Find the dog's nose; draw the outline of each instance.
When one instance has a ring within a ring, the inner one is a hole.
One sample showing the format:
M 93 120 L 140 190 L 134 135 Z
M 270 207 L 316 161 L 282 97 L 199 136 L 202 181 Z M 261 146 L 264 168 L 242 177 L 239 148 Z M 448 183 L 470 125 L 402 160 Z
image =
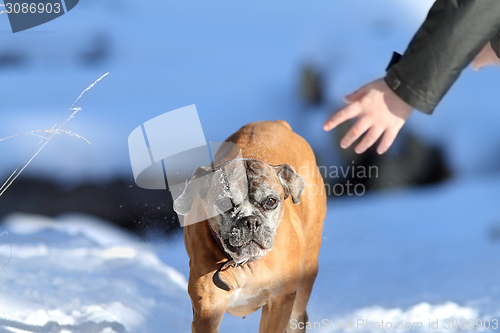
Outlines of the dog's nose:
M 248 216 L 243 219 L 243 223 L 250 231 L 254 231 L 262 224 L 259 218 L 255 216 Z

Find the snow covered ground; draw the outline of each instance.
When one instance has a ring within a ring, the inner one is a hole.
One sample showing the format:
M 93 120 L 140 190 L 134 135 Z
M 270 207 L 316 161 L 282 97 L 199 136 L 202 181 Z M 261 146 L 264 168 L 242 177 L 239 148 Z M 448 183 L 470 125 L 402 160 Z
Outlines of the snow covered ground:
M 38 216 L 13 215 L 6 219 L 4 226 L 10 238 L 3 234 L 0 255 L 2 267 L 0 289 L 0 332 L 4 326 L 35 332 L 161 332 L 184 332 L 189 324 L 190 305 L 186 290 L 187 284 L 184 276 L 160 261 L 149 245 L 141 244 L 130 235 L 125 234 L 108 223 L 93 218 L 75 215 L 62 216 L 57 221 Z M 46 328 L 58 324 L 56 331 Z
M 320 258 L 320 270 L 308 308 L 310 321 L 338 323 L 361 320 L 396 324 L 422 322 L 424 328 L 413 331 L 438 332 L 427 327 L 429 322 L 439 321 L 439 331 L 453 332 L 461 330 L 444 330 L 445 319 L 491 321 L 500 317 L 500 209 L 497 204 L 500 193 L 500 177 L 473 180 L 458 180 L 431 188 L 395 191 L 350 199 L 337 199 L 329 203 Z M 1 237 L 0 258 L 0 332 L 46 332 L 41 327 L 59 325 L 54 332 L 186 332 L 190 331 L 191 309 L 186 289 L 188 262 L 181 233 L 167 240 L 153 240 L 143 243 L 102 221 L 79 215 L 66 215 L 54 220 L 37 216 L 13 215 L 5 220 L 1 228 L 9 233 Z M 257 332 L 259 311 L 243 319 L 226 314 L 220 332 Z M 375 332 L 374 328 L 360 326 L 354 331 Z M 311 332 L 327 332 L 333 330 L 317 328 Z

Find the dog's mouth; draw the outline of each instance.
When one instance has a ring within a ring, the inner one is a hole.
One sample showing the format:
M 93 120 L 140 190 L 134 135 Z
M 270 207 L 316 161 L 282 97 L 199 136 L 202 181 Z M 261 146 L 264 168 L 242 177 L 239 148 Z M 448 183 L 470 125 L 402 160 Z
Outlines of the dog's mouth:
M 238 253 L 242 251 L 242 249 L 243 249 L 250 246 L 258 248 L 264 250 L 268 250 L 258 242 L 253 239 L 248 240 L 248 241 L 243 244 L 238 246 L 232 246 L 228 238 L 227 240 L 226 238 L 225 242 L 224 242 L 228 250 L 234 253 Z
M 250 230 L 250 228 L 244 228 L 233 227 L 224 234 L 220 236 L 222 242 L 225 250 L 237 263 L 248 259 L 257 260 L 267 254 L 272 248 L 274 244 L 274 238 L 276 234 L 269 225 L 261 224 L 257 230 Z
M 262 245 L 258 243 L 254 240 L 251 240 L 241 246 L 239 246 L 235 247 L 235 248 L 237 252 L 241 252 L 242 249 L 247 247 L 251 247 L 263 250 L 266 250 Z
M 249 240 L 243 244 L 239 246 L 234 246 L 230 244 L 227 238 L 224 243 L 229 253 L 235 260 L 238 259 L 237 261 L 252 258 L 259 258 L 264 256 L 270 249 L 265 247 L 254 239 Z

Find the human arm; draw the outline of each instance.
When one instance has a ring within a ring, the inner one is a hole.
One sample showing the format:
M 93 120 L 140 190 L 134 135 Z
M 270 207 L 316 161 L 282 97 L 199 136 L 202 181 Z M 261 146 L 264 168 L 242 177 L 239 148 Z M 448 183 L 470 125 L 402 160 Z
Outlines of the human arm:
M 500 30 L 500 1 L 492 0 L 437 0 L 432 7 L 425 21 L 415 35 L 401 59 L 388 70 L 385 79 L 388 84 L 400 98 L 418 110 L 431 115 L 435 108 L 465 67 L 470 63 L 488 41 L 494 38 L 495 34 Z
M 430 114 L 457 78 L 462 70 L 488 41 L 500 30 L 500 1 L 492 0 L 438 0 L 431 9 L 427 18 L 412 40 L 403 56 L 389 68 L 384 79 L 386 86 L 377 79 L 346 98 L 348 104 L 328 119 L 323 126 L 324 130 L 331 130 L 344 121 L 356 117 L 360 118 L 352 127 L 341 141 L 341 146 L 346 149 L 363 134 L 368 132 L 355 149 L 356 153 L 362 153 L 377 141 L 383 133 L 383 138 L 377 150 L 379 154 L 383 153 L 389 148 L 400 129 L 414 108 L 426 113 Z M 382 94 L 385 98 L 372 98 Z

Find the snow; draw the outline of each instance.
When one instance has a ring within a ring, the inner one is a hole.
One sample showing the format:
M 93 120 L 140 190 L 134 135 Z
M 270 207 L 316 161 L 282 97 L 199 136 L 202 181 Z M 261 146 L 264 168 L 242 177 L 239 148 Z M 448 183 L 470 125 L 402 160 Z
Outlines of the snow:
M 500 212 L 496 202 L 500 192 L 500 177 L 474 180 L 458 180 L 433 188 L 399 191 L 330 203 L 326 226 L 323 239 L 325 243 L 320 254 L 320 271 L 318 281 L 324 281 L 315 285 L 322 293 L 313 295 L 311 309 L 328 319 L 329 313 L 344 313 L 355 318 L 361 310 L 367 311 L 375 305 L 383 309 L 382 313 L 371 315 L 380 319 L 388 316 L 387 312 L 393 309 L 403 313 L 400 317 L 415 318 L 413 308 L 427 303 L 442 307 L 451 302 L 456 310 L 465 311 L 477 318 L 499 316 L 500 246 L 499 239 L 492 236 L 492 231 L 500 225 Z M 423 313 L 432 319 L 442 319 L 433 307 Z
M 320 269 L 308 307 L 310 323 L 326 321 L 330 324 L 317 332 L 335 331 L 333 324 L 353 321 L 403 323 L 423 322 L 422 332 L 456 332 L 460 330 L 444 330 L 444 320 L 492 320 L 500 318 L 500 237 L 494 232 L 500 230 L 500 209 L 496 203 L 500 193 L 500 176 L 474 179 L 458 179 L 438 186 L 408 190 L 391 191 L 354 198 L 337 198 L 329 202 L 320 257 Z M 78 332 L 82 324 L 91 326 L 86 332 L 189 332 L 192 313 L 187 291 L 188 259 L 184 249 L 182 233 L 167 240 L 157 239 L 144 243 L 104 221 L 89 216 L 70 214 L 53 219 L 31 215 L 15 214 L 6 218 L 0 231 L 8 231 L 1 238 L 0 261 L 4 269 L 0 271 L 0 329 L 4 324 L 6 332 L 23 324 L 32 325 L 28 332 L 35 332 L 34 328 L 54 323 L 71 332 Z M 221 332 L 233 332 L 236 326 L 239 332 L 257 332 L 260 315 L 258 311 L 244 319 L 226 314 L 221 325 Z M 355 329 L 361 332 L 377 332 L 365 325 Z M 428 322 L 440 322 L 439 329 L 428 329 Z
M 88 216 L 76 215 L 65 215 L 56 220 L 37 216 L 17 214 L 8 217 L 3 225 L 8 232 L 9 238 L 3 235 L 0 250 L 2 266 L 0 289 L 0 325 L 22 329 L 22 324 L 33 325 L 28 331 L 37 332 L 36 328 L 53 322 L 71 332 L 157 332 L 158 327 L 168 327 L 170 332 L 180 331 L 189 326 L 190 304 L 187 295 L 187 283 L 184 276 L 161 261 L 148 245 L 141 243 L 111 224 Z M 11 320 L 13 324 L 5 325 L 1 320 Z M 89 326 L 88 331 L 81 328 Z

